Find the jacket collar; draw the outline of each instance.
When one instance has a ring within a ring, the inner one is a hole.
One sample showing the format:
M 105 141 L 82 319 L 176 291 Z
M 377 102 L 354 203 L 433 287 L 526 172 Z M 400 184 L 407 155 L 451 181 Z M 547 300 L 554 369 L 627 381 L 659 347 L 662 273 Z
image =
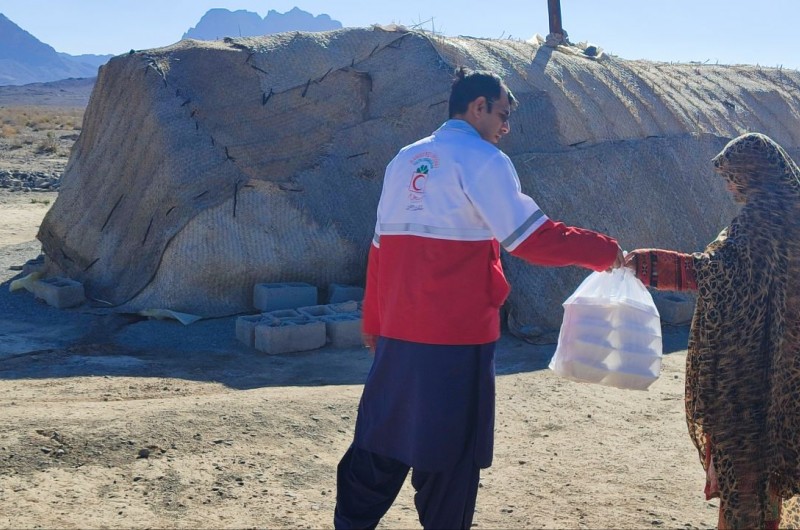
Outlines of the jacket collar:
M 480 135 L 476 129 L 465 120 L 457 119 L 449 119 L 441 125 L 433 134 L 446 131 L 455 131 L 464 132 L 480 138 Z

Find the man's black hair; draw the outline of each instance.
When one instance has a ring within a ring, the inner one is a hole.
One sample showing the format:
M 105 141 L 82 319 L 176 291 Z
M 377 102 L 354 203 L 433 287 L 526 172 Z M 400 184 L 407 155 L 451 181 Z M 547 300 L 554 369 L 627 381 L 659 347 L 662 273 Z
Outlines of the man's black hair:
M 509 102 L 513 107 L 516 103 L 516 99 L 499 76 L 491 72 L 478 70 L 474 71 L 462 66 L 456 69 L 455 78 L 452 85 L 449 103 L 449 117 L 452 118 L 456 115 L 466 112 L 470 102 L 482 96 L 487 99 L 487 110 L 491 113 L 492 103 L 500 98 L 501 90 L 505 89 L 508 95 Z

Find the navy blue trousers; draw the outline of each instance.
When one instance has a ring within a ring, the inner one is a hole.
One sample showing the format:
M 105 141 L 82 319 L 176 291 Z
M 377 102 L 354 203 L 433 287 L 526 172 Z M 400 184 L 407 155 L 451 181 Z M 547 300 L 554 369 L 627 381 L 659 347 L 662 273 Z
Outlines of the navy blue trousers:
M 419 519 L 424 528 L 470 528 L 477 494 L 480 468 L 489 467 L 492 458 L 494 418 L 494 343 L 470 346 L 427 345 L 380 337 L 373 363 L 361 399 L 353 444 L 341 460 L 337 472 L 337 504 L 334 520 L 335 528 L 374 528 L 393 503 L 410 469 Z
M 337 467 L 337 501 L 334 516 L 334 529 L 374 529 L 393 503 L 407 476 L 410 467 L 402 462 L 350 446 Z M 424 472 L 412 469 L 411 483 L 415 490 L 414 500 L 420 522 L 424 529 L 469 529 L 472 523 L 475 508 L 481 469 L 475 464 L 471 454 L 465 453 L 463 460 L 450 470 L 439 472 Z

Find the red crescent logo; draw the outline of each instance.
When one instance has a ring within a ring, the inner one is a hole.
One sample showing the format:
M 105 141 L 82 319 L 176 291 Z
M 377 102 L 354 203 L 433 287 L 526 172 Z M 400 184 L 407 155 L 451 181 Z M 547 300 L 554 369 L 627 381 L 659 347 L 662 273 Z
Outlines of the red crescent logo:
M 417 181 L 420 179 L 425 179 L 425 175 L 423 174 L 418 174 L 413 177 L 411 184 L 412 190 L 416 192 L 420 192 L 423 190 L 417 186 Z

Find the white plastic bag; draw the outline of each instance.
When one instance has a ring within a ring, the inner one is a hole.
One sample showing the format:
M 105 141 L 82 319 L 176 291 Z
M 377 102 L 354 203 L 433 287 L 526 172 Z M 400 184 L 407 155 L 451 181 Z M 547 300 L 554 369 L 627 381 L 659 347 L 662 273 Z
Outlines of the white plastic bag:
M 662 355 L 662 339 L 659 313 L 648 291 L 631 270 L 623 267 L 609 272 L 594 272 L 583 281 L 576 290 L 564 303 L 564 315 L 556 351 L 549 366 L 556 374 L 575 381 L 596 383 L 626 389 L 646 390 L 660 375 Z

